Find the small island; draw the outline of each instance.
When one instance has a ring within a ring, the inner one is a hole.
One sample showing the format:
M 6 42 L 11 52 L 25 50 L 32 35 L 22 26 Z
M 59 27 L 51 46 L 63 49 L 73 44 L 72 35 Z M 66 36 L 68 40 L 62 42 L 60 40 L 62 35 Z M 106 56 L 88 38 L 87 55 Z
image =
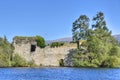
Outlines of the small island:
M 54 42 L 54 41 L 48 44 L 46 44 L 46 42 L 43 37 L 39 36 L 27 37 L 29 36 L 18 36 L 14 37 L 13 42 L 13 43 L 8 42 L 8 41 L 5 35 L 4 38 L 0 38 L 0 67 L 85 67 L 104 68 L 115 68 L 120 67 L 120 51 L 119 42 L 111 35 L 112 31 L 109 30 L 106 24 L 106 22 L 104 18 L 104 14 L 101 12 L 100 12 L 96 14 L 96 16 L 92 18 L 93 23 L 91 27 L 90 24 L 90 18 L 85 15 L 80 15 L 80 17 L 73 22 L 72 31 L 73 36 L 72 37 L 73 41 L 69 42 L 63 42 L 65 41 L 58 42 Z

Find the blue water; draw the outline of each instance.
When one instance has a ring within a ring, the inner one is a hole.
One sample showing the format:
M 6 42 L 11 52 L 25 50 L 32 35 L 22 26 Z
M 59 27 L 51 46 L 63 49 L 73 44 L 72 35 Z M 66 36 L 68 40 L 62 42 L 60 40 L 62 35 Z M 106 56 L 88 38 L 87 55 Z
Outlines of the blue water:
M 89 68 L 70 68 L 64 67 L 66 68 L 0 68 L 0 80 L 120 80 L 120 69 L 116 69 L 102 68 L 97 69 Z

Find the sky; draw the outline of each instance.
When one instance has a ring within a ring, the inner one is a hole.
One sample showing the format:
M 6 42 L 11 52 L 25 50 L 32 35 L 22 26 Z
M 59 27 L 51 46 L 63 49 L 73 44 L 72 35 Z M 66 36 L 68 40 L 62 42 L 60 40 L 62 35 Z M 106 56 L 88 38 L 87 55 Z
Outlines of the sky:
M 106 22 L 107 22 L 107 27 L 111 30 L 113 35 L 116 34 L 120 34 L 120 11 L 120 0 L 0 0 L 0 37 L 4 37 L 4 35 L 5 35 L 11 43 L 14 36 L 34 36 L 39 35 L 45 38 L 45 40 L 52 40 L 65 37 L 71 37 L 72 35 L 72 23 L 81 15 L 86 15 L 92 20 L 93 17 L 100 11 L 101 11 L 104 13 Z

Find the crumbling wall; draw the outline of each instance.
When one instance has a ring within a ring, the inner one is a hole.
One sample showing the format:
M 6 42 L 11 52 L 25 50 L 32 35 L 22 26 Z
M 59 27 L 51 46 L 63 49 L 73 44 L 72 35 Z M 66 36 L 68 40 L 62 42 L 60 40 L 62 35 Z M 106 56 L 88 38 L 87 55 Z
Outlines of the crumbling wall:
M 28 61 L 34 60 L 36 65 L 41 66 L 59 66 L 59 62 L 61 59 L 66 60 L 65 58 L 69 58 L 67 57 L 70 52 L 70 50 L 74 49 L 77 47 L 69 46 L 64 46 L 56 48 L 55 46 L 55 48 L 51 48 L 48 46 L 44 48 L 40 48 L 36 46 L 36 42 L 33 38 L 31 39 L 25 38 L 20 40 L 19 38 L 14 38 L 13 45 L 15 49 L 14 48 L 14 53 L 16 53 L 23 57 L 24 58 Z M 34 45 L 35 49 L 36 50 L 31 51 L 31 47 L 33 47 L 30 45 Z M 68 63 L 65 63 L 66 66 Z

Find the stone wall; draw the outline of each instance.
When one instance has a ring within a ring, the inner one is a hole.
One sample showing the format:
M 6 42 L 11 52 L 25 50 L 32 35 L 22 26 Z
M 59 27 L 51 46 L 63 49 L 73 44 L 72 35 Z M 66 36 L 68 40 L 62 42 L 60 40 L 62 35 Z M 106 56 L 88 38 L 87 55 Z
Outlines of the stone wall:
M 14 53 L 16 53 L 23 57 L 24 58 L 28 61 L 34 60 L 36 65 L 41 66 L 59 66 L 59 62 L 61 59 L 65 60 L 64 62 L 66 66 L 68 66 L 72 65 L 67 62 L 68 54 L 70 54 L 70 51 L 76 48 L 77 47 L 71 46 L 64 46 L 56 48 L 51 48 L 48 46 L 44 48 L 40 48 L 36 46 L 36 43 L 34 39 L 30 40 L 32 39 L 29 39 L 25 38 L 20 40 L 19 38 L 17 39 L 18 38 L 14 38 L 13 45 L 15 49 L 14 48 Z M 30 45 L 34 45 L 35 50 L 33 51 L 31 51 L 31 47 L 33 47 Z

